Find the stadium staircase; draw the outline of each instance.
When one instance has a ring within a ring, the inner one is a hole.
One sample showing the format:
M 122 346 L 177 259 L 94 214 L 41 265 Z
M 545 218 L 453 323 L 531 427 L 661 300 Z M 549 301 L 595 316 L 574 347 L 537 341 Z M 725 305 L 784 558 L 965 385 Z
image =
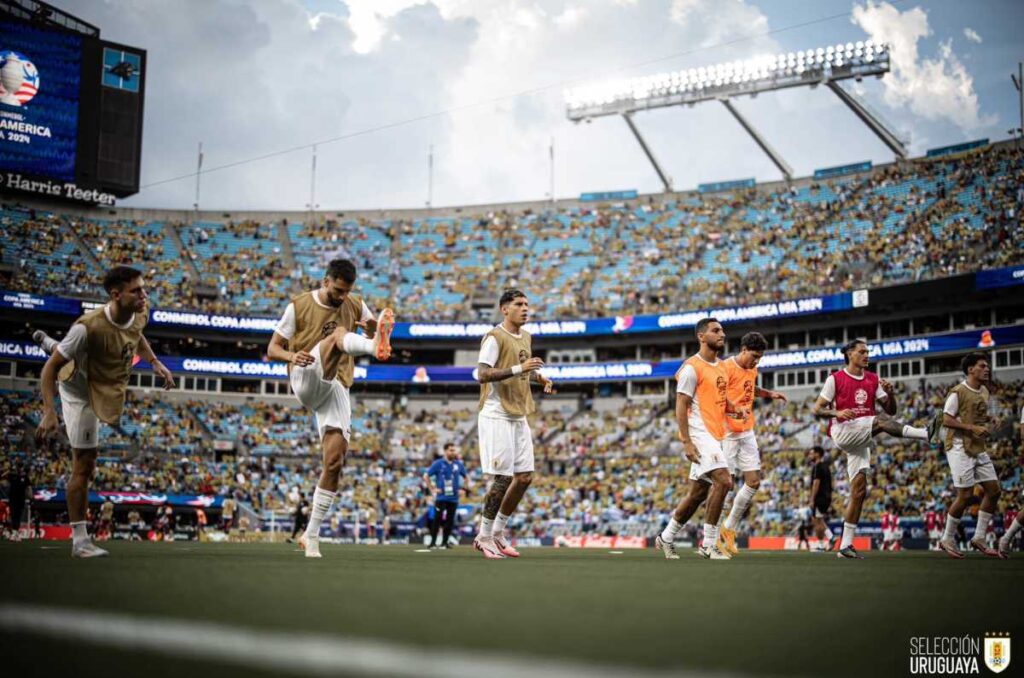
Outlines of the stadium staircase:
M 293 253 L 293 249 L 288 227 L 288 220 L 284 219 L 281 225 L 277 230 L 277 235 L 281 246 L 282 254 L 289 272 L 296 270 L 297 263 Z
M 82 239 L 67 217 L 61 217 L 60 221 L 61 229 L 75 245 L 75 246 L 87 263 L 90 268 L 97 271 L 102 271 L 104 268 L 100 263 L 91 250 Z
M 169 221 L 163 223 L 163 229 L 166 236 L 177 246 L 179 251 L 182 255 L 181 260 L 185 262 L 185 265 L 191 278 L 197 282 L 201 281 L 200 273 L 193 259 L 194 255 L 184 244 L 181 238 L 177 227 Z

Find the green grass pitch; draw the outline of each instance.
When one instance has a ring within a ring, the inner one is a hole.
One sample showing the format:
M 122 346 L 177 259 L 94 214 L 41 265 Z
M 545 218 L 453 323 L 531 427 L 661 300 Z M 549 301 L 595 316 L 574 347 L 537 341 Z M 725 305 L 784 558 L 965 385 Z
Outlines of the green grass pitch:
M 864 561 L 837 560 L 834 555 L 803 552 L 746 552 L 729 562 L 704 561 L 687 549 L 679 561 L 666 561 L 654 550 L 613 553 L 604 550 L 526 549 L 518 560 L 487 561 L 465 546 L 450 551 L 418 553 L 415 546 L 322 546 L 322 560 L 309 560 L 286 544 L 107 543 L 112 558 L 72 561 L 66 542 L 0 544 L 1 604 L 30 604 L 187 621 L 212 621 L 236 627 L 296 633 L 310 631 L 349 638 L 382 640 L 412 647 L 447 648 L 561 659 L 583 665 L 728 672 L 744 675 L 907 675 L 910 637 L 1010 631 L 1023 643 L 1019 613 L 1024 557 L 1001 561 L 974 554 L 962 562 L 927 552 L 869 553 Z M 265 675 L 257 668 L 159 655 L 16 631 L 0 631 L 0 652 L 15 675 L 54 675 L 197 676 Z

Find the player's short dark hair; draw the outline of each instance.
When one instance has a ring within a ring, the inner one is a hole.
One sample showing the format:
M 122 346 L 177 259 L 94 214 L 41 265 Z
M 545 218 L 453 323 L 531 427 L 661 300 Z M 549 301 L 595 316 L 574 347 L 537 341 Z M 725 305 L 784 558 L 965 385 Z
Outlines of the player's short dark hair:
M 706 331 L 707 327 L 712 323 L 717 323 L 718 321 L 715 317 L 707 317 L 698 321 L 695 328 L 695 335 L 698 335 Z
M 521 297 L 524 298 L 526 297 L 525 293 L 516 288 L 509 288 L 503 292 L 499 299 L 499 308 L 503 307 L 516 299 Z
M 983 360 L 988 361 L 988 356 L 985 352 L 975 351 L 964 356 L 961 362 L 961 366 L 962 372 L 966 375 L 969 369 L 974 366 L 979 362 Z
M 355 282 L 357 274 L 355 265 L 351 260 L 338 258 L 330 261 L 327 266 L 326 277 L 333 279 L 340 279 L 351 284 Z
M 861 339 L 853 339 L 843 346 L 842 351 L 842 356 L 843 354 L 845 364 L 850 364 L 850 354 L 857 346 L 862 344 L 866 346 L 867 342 Z
M 102 285 L 108 294 L 115 290 L 119 290 L 125 285 L 142 276 L 142 272 L 132 267 L 120 265 L 114 267 L 105 273 Z
M 760 332 L 750 332 L 743 335 L 740 342 L 741 348 L 756 352 L 764 352 L 767 348 L 767 340 Z

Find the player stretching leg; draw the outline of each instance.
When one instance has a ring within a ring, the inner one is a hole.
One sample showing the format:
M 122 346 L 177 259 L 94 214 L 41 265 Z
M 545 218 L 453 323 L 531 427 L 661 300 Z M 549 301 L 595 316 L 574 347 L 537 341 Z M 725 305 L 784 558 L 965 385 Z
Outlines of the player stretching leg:
M 481 385 L 478 421 L 478 430 L 482 472 L 494 477 L 484 499 L 483 513 L 474 547 L 489 559 L 520 556 L 505 535 L 505 527 L 532 481 L 534 468 L 534 452 L 532 436 L 526 417 L 535 411 L 530 383 L 541 384 L 545 393 L 553 393 L 553 383 L 538 372 L 544 363 L 540 358 L 532 357 L 532 336 L 522 329 L 529 319 L 529 303 L 524 293 L 516 289 L 507 289 L 499 298 L 499 308 L 505 319 L 483 337 L 478 362 L 477 378 Z
M 696 325 L 696 334 L 700 344 L 699 353 L 687 359 L 677 375 L 676 418 L 685 455 L 692 462 L 689 477 L 691 483 L 689 493 L 677 506 L 667 526 L 654 542 L 668 559 L 678 559 L 673 539 L 702 503 L 707 499 L 703 539 L 698 554 L 707 559 L 726 560 L 732 557 L 718 547 L 718 523 L 725 498 L 733 485 L 722 443 L 726 435 L 727 411 L 743 417 L 747 412 L 734 407 L 727 397 L 727 375 L 722 361 L 718 360 L 718 354 L 725 346 L 725 333 L 720 323 L 713 318 L 704 318 Z
M 989 392 L 985 385 L 989 381 L 990 369 L 986 353 L 974 352 L 964 357 L 961 364 L 965 380 L 950 390 L 943 409 L 943 423 L 947 431 L 946 439 L 947 457 L 957 495 L 948 510 L 944 534 L 939 543 L 939 548 L 953 558 L 961 559 L 965 556 L 955 546 L 956 530 L 976 486 L 980 485 L 985 492 L 978 513 L 977 526 L 969 546 L 989 556 L 1005 557 L 1000 550 L 989 548 L 985 541 L 988 526 L 995 511 L 1001 490 L 994 466 L 986 451 L 988 441 L 990 418 L 988 411 Z
M 737 407 L 750 413 L 744 418 L 730 417 L 726 420 L 728 431 L 722 446 L 732 473 L 742 473 L 743 486 L 737 491 L 730 511 L 721 530 L 721 549 L 737 556 L 736 529 L 760 485 L 761 473 L 760 453 L 754 431 L 754 418 L 752 409 L 755 396 L 786 402 L 786 397 L 782 393 L 766 390 L 757 385 L 757 366 L 767 347 L 767 341 L 761 333 L 751 332 L 741 337 L 741 350 L 739 354 L 722 362 L 728 378 L 727 397 Z
M 59 372 L 61 405 L 67 435 L 72 448 L 72 473 L 66 489 L 69 519 L 72 530 L 72 556 L 82 558 L 107 556 L 108 552 L 94 545 L 87 532 L 88 486 L 96 465 L 99 421 L 117 425 L 123 411 L 133 359 L 136 354 L 151 365 L 155 374 L 163 379 L 165 389 L 174 388 L 173 375 L 155 356 L 142 332 L 148 321 L 147 295 L 141 271 L 125 266 L 117 266 L 106 273 L 103 285 L 109 296 L 108 304 L 85 314 L 74 323 L 63 340 L 59 343 L 39 331 L 32 336 L 50 355 L 42 371 L 40 382 L 43 404 L 43 417 L 36 431 L 37 441 L 44 442 L 55 433 L 59 423 L 54 404 Z
M 870 455 L 873 436 L 883 432 L 892 436 L 927 441 L 934 440 L 941 426 L 941 417 L 934 417 L 927 429 L 905 425 L 893 418 L 897 409 L 892 385 L 868 370 L 869 356 L 867 344 L 861 340 L 851 340 L 842 350 L 847 367 L 828 376 L 814 406 L 815 416 L 830 419 L 829 431 L 834 444 L 845 453 L 848 478 L 850 482 L 850 496 L 847 503 L 838 558 L 863 558 L 852 545 L 867 491 L 867 473 L 870 468 Z M 876 413 L 876 400 L 881 402 L 885 414 Z
M 306 529 L 298 542 L 308 558 L 320 558 L 319 537 L 321 524 L 335 500 L 350 434 L 351 408 L 349 390 L 354 380 L 354 356 L 373 354 L 378 360 L 387 360 L 391 355 L 390 336 L 394 326 L 394 315 L 391 309 L 383 309 L 376 320 L 362 299 L 351 293 L 357 275 L 355 265 L 345 258 L 330 261 L 320 288 L 296 296 L 288 305 L 274 332 L 267 349 L 268 359 L 289 363 L 290 387 L 301 403 L 314 412 L 322 447 L 323 469 L 313 496 L 312 509 Z M 356 328 L 363 328 L 367 336 L 356 334 Z
M 998 548 L 1000 553 L 1003 557 L 1008 558 L 1010 554 L 1013 541 L 1018 532 L 1024 527 L 1024 512 L 1017 512 L 1012 520 L 1010 520 L 1008 525 L 1004 524 L 1004 533 L 998 543 Z M 1009 510 L 1006 515 L 1010 514 Z

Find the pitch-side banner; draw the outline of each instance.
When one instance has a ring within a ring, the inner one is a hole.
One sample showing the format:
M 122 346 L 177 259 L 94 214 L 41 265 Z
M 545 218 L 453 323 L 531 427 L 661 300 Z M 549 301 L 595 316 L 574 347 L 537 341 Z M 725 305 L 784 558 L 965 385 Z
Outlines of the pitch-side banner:
M 693 328 L 700 319 L 711 315 L 726 323 L 835 312 L 868 306 L 868 290 L 745 306 L 721 307 L 655 315 L 628 315 L 591 319 L 542 321 L 528 324 L 526 328 L 533 336 L 554 337 L 590 336 L 670 331 Z M 278 318 L 220 315 L 156 308 L 151 311 L 150 321 L 151 325 L 271 334 L 277 323 Z M 488 323 L 414 323 L 398 322 L 392 338 L 401 340 L 420 339 L 479 339 L 494 327 Z M 77 316 L 92 306 L 91 302 L 6 291 L 0 295 L 0 307 L 23 309 Z
M 211 495 L 180 495 L 155 492 L 101 492 L 89 491 L 89 502 L 99 504 L 109 500 L 116 505 L 144 505 L 161 506 L 165 505 L 200 508 L 204 509 L 221 507 L 223 503 L 223 497 Z M 49 488 L 36 489 L 33 495 L 33 500 L 43 502 L 65 503 L 66 499 L 65 491 L 61 489 Z
M 980 290 L 1019 285 L 1024 285 L 1024 265 L 1011 267 L 979 271 L 976 275 L 976 289 Z
M 932 354 L 996 348 L 1024 344 L 1024 326 L 1008 326 L 989 329 L 965 331 L 931 336 L 896 339 L 869 343 L 869 353 L 873 361 L 891 360 Z M 656 362 L 638 361 L 579 364 L 549 365 L 542 370 L 542 374 L 556 382 L 583 382 L 672 379 L 682 364 L 681 359 Z M 161 357 L 162 362 L 175 374 L 266 379 L 287 379 L 287 369 L 284 363 L 204 357 Z M 356 366 L 354 372 L 355 381 L 421 384 L 436 383 L 475 383 L 475 368 L 444 366 L 368 364 Z M 767 352 L 759 365 L 766 371 L 790 368 L 838 365 L 844 363 L 839 346 Z M 46 355 L 35 344 L 0 340 L 0 357 L 34 361 L 45 361 Z M 149 369 L 146 361 L 136 360 L 135 369 Z

